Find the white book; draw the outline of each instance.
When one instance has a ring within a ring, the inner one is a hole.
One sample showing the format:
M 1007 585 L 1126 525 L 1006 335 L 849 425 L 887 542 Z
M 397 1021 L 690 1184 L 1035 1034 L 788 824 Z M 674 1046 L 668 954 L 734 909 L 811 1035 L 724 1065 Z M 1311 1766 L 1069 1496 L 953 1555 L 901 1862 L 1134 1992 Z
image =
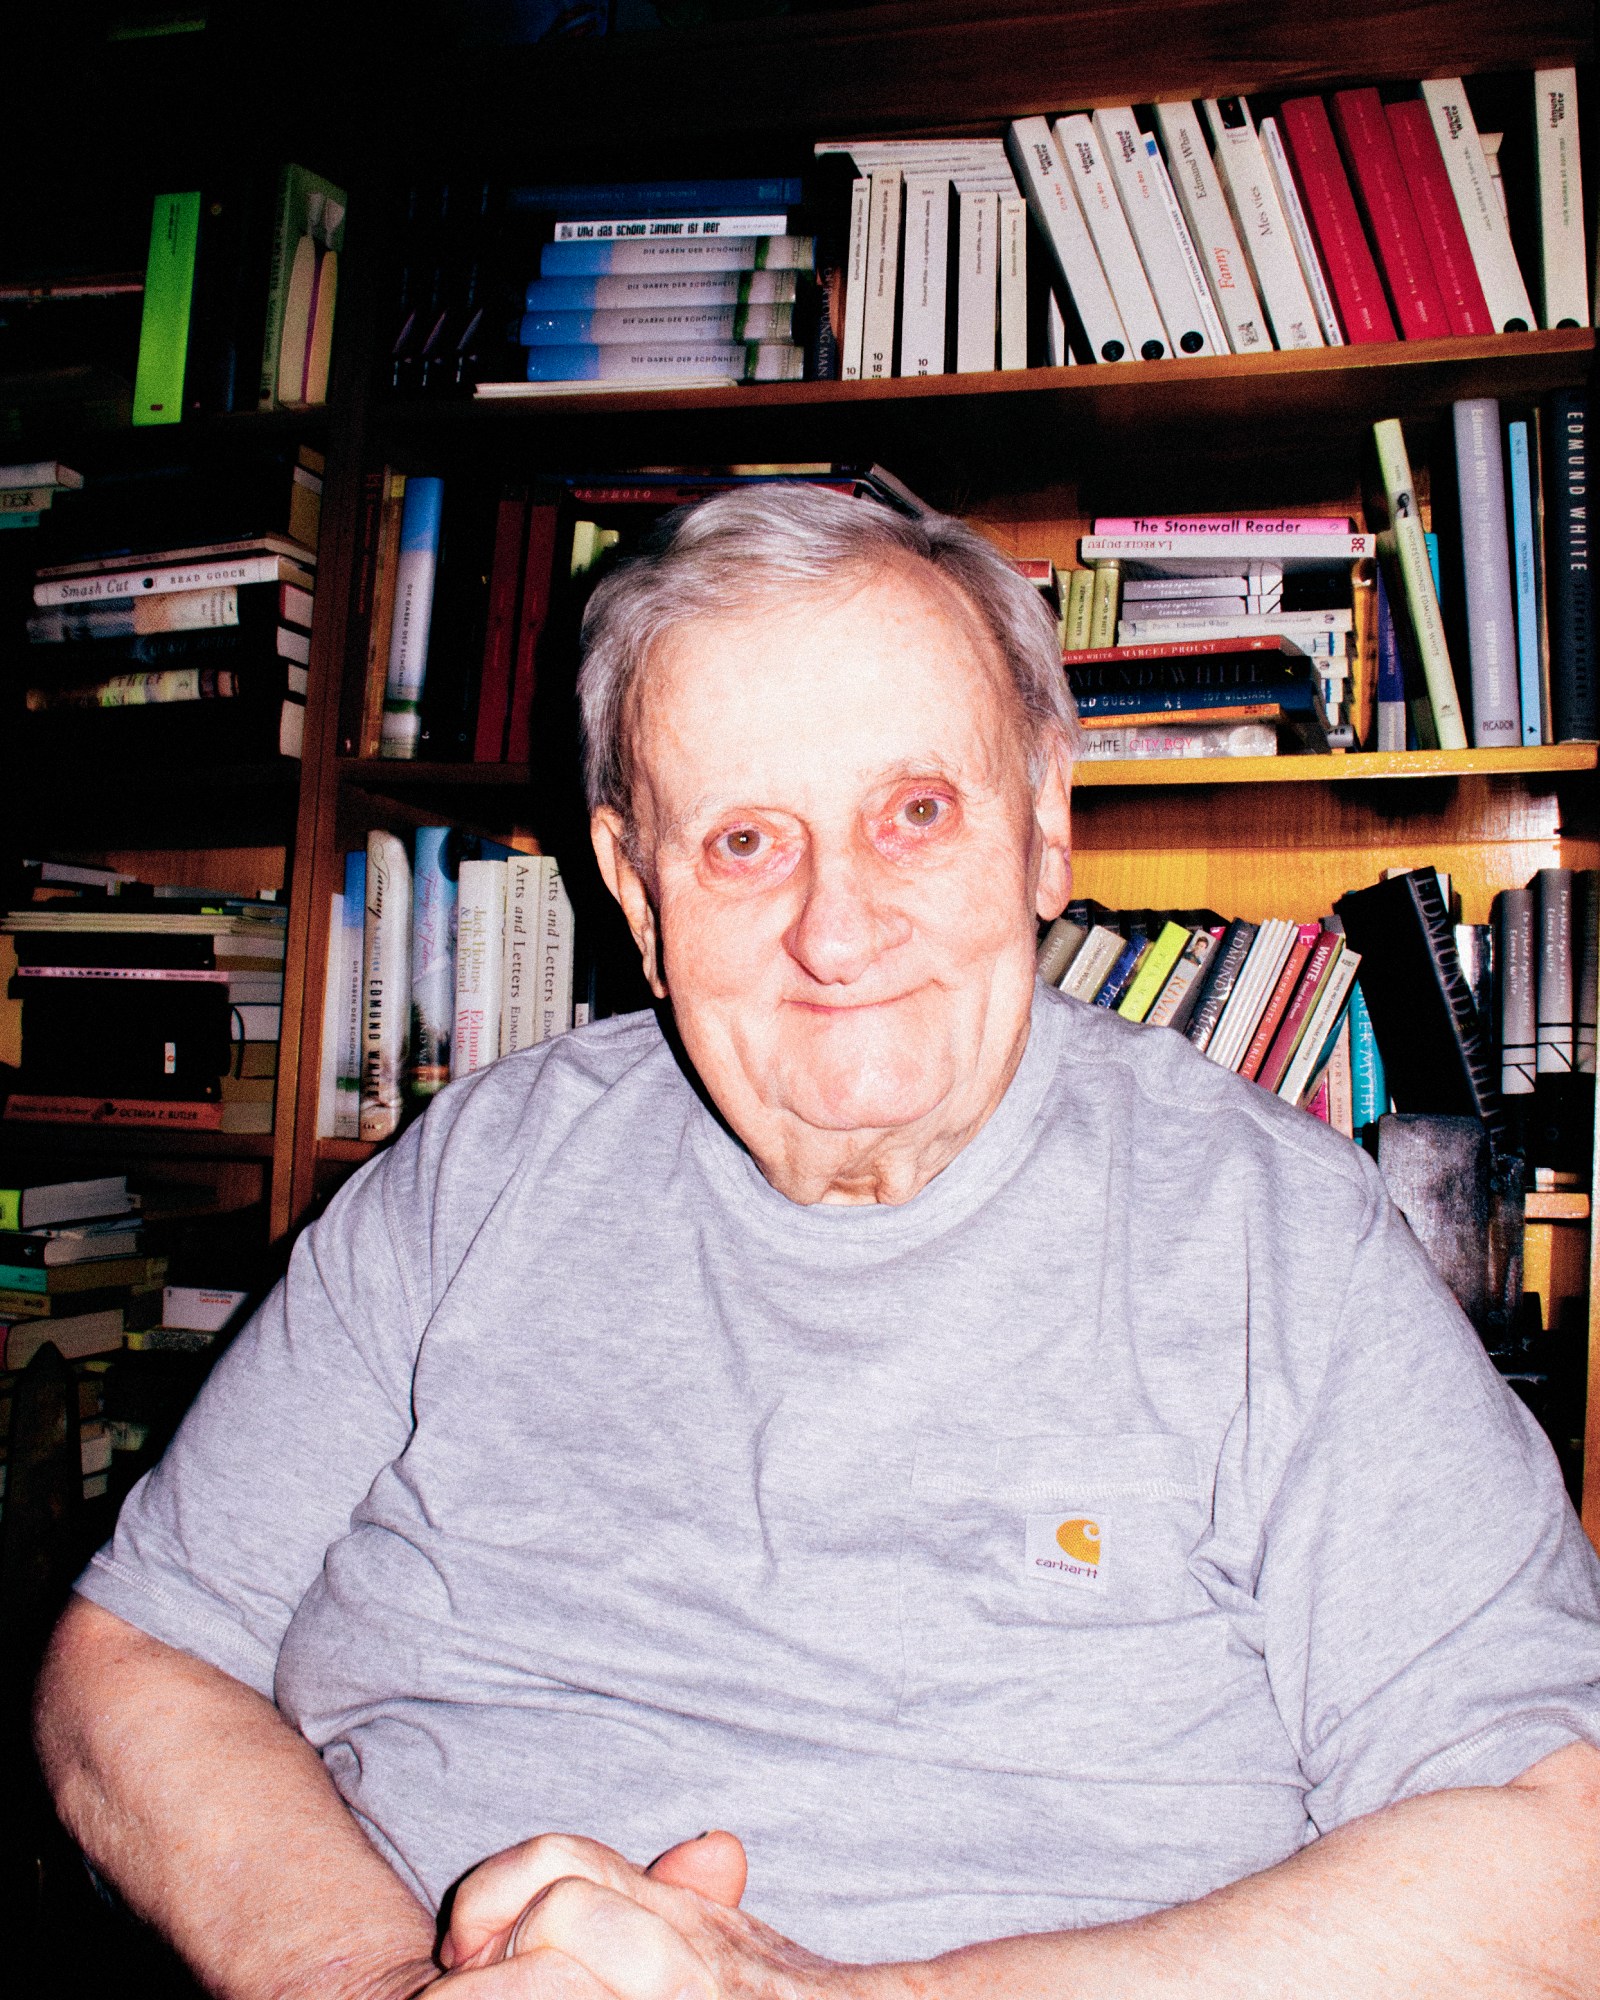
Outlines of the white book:
M 1064 316 L 1058 300 L 1052 290 L 1046 306 L 1045 349 L 1047 366 L 1055 367 L 1073 365 L 1075 358 L 1067 341 Z
M 1276 119 L 1264 118 L 1259 133 L 1272 181 L 1293 240 L 1303 277 L 1315 307 L 1318 322 L 1328 347 L 1346 345 L 1322 260 L 1302 204 Z
M 1109 168 L 1173 353 L 1189 356 L 1215 351 L 1163 195 L 1152 168 L 1143 133 L 1130 107 L 1096 110 L 1092 121 L 1103 157 Z
M 904 377 L 941 375 L 945 372 L 949 246 L 950 179 L 946 174 L 907 174 L 904 184 L 904 222 L 901 279 L 899 374 Z
M 545 1041 L 568 1030 L 573 1024 L 573 999 L 575 932 L 573 911 L 553 857 L 541 857 L 536 1041 Z
M 1214 145 L 1217 171 L 1279 349 L 1316 348 L 1324 344 L 1285 218 L 1268 173 L 1265 158 L 1248 105 L 1239 97 L 1205 100 L 1206 115 Z
M 1546 329 L 1584 326 L 1590 320 L 1584 233 L 1583 192 L 1580 164 L 1576 69 L 1568 67 L 1535 71 L 1534 79 L 1540 216 L 1542 323 Z
M 1420 88 L 1430 114 L 1491 319 L 1497 331 L 1529 331 L 1536 325 L 1535 317 L 1514 252 L 1504 212 L 1495 193 L 1476 125 L 1461 78 L 1424 80 Z
M 266 583 L 290 583 L 307 592 L 314 590 L 315 574 L 300 561 L 278 554 L 268 553 L 62 577 L 35 582 L 32 602 L 39 607 L 100 603 L 115 604 L 123 600 Z
M 846 153 L 863 177 L 888 166 L 908 174 L 946 173 L 961 190 L 1016 193 L 1016 182 L 1008 162 L 1005 142 L 999 139 L 820 141 L 813 146 L 816 157 Z
M 1006 372 L 1027 368 L 1027 205 L 1019 193 L 998 194 L 999 367 Z
M 1272 344 L 1245 253 L 1193 104 L 1185 100 L 1155 104 L 1154 110 L 1168 169 L 1231 350 L 1240 353 L 1267 351 Z
M 476 1072 L 498 1058 L 505 945 L 506 865 L 504 859 L 463 860 L 459 867 L 455 1005 L 451 1051 L 451 1081 Z
M 844 324 L 841 351 L 841 380 L 860 380 L 862 369 L 862 340 L 865 311 L 868 232 L 871 188 L 870 178 L 864 174 L 853 183 L 846 272 Z
M 1274 636 L 1286 638 L 1305 650 L 1304 637 L 1336 638 L 1351 632 L 1353 615 L 1349 610 L 1317 612 L 1281 612 L 1200 619 L 1171 618 L 1159 615 L 1119 621 L 1119 643 L 1147 645 L 1168 638 L 1238 638 Z
M 1320 1057 L 1335 1023 L 1340 1019 L 1361 961 L 1361 955 L 1342 945 L 1318 995 L 1301 1042 L 1279 1082 L 1277 1094 L 1289 1103 L 1298 1104 L 1315 1081 Z
M 1090 1003 L 1121 955 L 1126 943 L 1120 933 L 1108 926 L 1095 925 L 1061 980 L 1059 990 L 1073 997 Z
M 1288 920 L 1268 920 L 1263 923 L 1205 1054 L 1227 1070 L 1236 1072 L 1297 936 L 1299 926 Z
M 990 372 L 995 368 L 997 319 L 999 300 L 999 221 L 1000 197 L 989 191 L 967 191 L 957 195 L 958 209 L 956 273 L 956 368 L 958 373 Z
M 341 1032 L 346 1000 L 344 902 L 342 891 L 331 894 L 319 1056 L 316 1137 L 331 1139 L 340 1136 L 338 1125 Z
M 872 173 L 861 371 L 863 379 L 885 379 L 893 374 L 904 174 L 896 167 L 885 167 Z
M 1138 359 L 1159 360 L 1170 352 L 1165 328 L 1091 119 L 1083 113 L 1057 120 L 1053 128 L 1056 143 L 1082 208 L 1123 323 Z
M 1173 577 L 1219 572 L 1253 577 L 1257 560 L 1273 565 L 1280 576 L 1302 570 L 1316 570 L 1373 558 L 1376 553 L 1376 536 L 1358 532 L 1278 536 L 1268 533 L 1105 534 L 1089 535 L 1080 538 L 1080 559 L 1085 563 L 1116 558 L 1129 565 L 1130 573 Z
M 365 862 L 361 855 L 358 872 L 353 875 L 347 862 L 347 892 L 341 899 L 344 933 L 340 948 L 341 1004 L 338 1026 L 338 1093 L 333 1138 L 359 1138 L 364 980 L 364 943 L 365 921 L 364 894 L 354 890 L 358 882 L 364 890 Z
M 1261 595 L 1281 592 L 1282 564 L 1264 563 L 1259 565 L 1219 568 L 1216 572 L 1177 576 L 1130 575 L 1124 580 L 1123 601 Z
M 375 830 L 368 834 L 363 965 L 362 1069 L 359 1134 L 363 1140 L 380 1141 L 393 1136 L 399 1125 L 403 1079 L 408 1055 L 411 999 L 410 944 L 412 889 L 410 864 L 403 842 L 390 832 Z
M 515 853 L 505 860 L 506 900 L 501 990 L 499 1050 L 504 1055 L 533 1045 L 537 1037 L 538 943 L 541 887 L 541 857 Z
M 1135 358 L 1085 219 L 1048 125 L 1041 116 L 1012 121 L 1005 144 L 1031 214 L 1050 249 L 1060 279 L 1072 300 L 1094 360 L 1113 362 Z M 1055 352 L 1050 353 L 1050 365 L 1062 365 Z
M 669 239 L 698 240 L 716 237 L 774 236 L 786 234 L 788 217 L 781 211 L 755 214 L 711 216 L 589 219 L 565 219 L 555 222 L 553 236 L 554 241 L 649 240 Z
M 1148 169 L 1166 212 L 1213 354 L 1224 355 L 1230 352 L 1230 341 L 1215 303 L 1198 250 L 1154 134 L 1142 134 Z

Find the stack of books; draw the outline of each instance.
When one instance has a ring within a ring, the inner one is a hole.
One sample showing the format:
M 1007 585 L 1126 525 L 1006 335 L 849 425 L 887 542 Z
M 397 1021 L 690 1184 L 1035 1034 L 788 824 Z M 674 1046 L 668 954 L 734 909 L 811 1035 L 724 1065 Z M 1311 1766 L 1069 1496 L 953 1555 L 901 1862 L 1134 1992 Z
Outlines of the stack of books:
M 79 489 L 83 486 L 82 475 L 57 461 L 49 460 L 0 466 L 0 529 L 38 528 L 43 513 L 49 510 L 58 492 Z
M 382 1140 L 394 1135 L 404 1115 L 449 1083 L 517 1050 L 551 1039 L 590 1017 L 587 999 L 574 1000 L 575 934 L 573 912 L 556 862 L 437 826 L 416 829 L 411 850 L 391 832 L 373 831 L 364 851 L 346 854 L 344 891 L 332 897 L 321 1047 L 318 1137 Z
M 0 915 L 0 942 L 12 965 L 6 993 L 20 1008 L 21 1071 L 3 1106 L 6 1120 L 257 1133 L 271 1132 L 281 1023 L 287 912 L 282 903 L 179 888 L 152 890 L 104 871 L 48 862 L 39 867 L 35 893 L 46 898 Z
M 523 389 L 581 384 L 600 388 L 800 379 L 804 354 L 794 335 L 798 278 L 815 268 L 815 240 L 791 229 L 791 213 L 803 200 L 798 179 L 711 180 L 517 188 L 510 195 L 513 213 L 549 219 L 550 236 L 540 249 L 538 273 L 528 282 L 513 338 L 525 355 Z
M 124 1175 L 84 1181 L 0 1188 L 0 1342 L 5 1369 L 22 1369 L 47 1340 L 68 1360 L 117 1350 L 129 1328 L 148 1327 L 160 1320 L 166 1258 L 146 1253 L 137 1196 L 129 1192 Z

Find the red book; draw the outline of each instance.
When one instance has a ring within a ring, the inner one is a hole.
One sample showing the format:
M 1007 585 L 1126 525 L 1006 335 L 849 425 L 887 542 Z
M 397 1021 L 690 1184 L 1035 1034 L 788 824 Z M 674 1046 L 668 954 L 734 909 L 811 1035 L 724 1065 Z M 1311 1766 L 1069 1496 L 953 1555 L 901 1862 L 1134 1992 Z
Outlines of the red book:
M 528 527 L 516 645 L 509 695 L 505 757 L 512 762 L 526 761 L 530 754 L 530 730 L 539 641 L 549 613 L 553 583 L 559 507 L 552 501 L 535 500 L 528 508 Z
M 1449 335 L 1451 329 L 1380 95 L 1374 87 L 1335 93 L 1332 110 L 1363 214 L 1405 339 L 1430 339 Z
M 1286 147 L 1318 240 L 1348 343 L 1392 342 L 1398 338 L 1374 261 L 1366 239 L 1325 106 L 1320 96 L 1285 100 L 1280 111 Z
M 1386 105 L 1386 114 L 1452 333 L 1459 335 L 1490 334 L 1497 331 L 1486 302 L 1428 109 L 1422 98 L 1412 98 Z
M 497 763 L 504 760 L 513 655 L 516 650 L 518 591 L 526 541 L 527 503 L 525 495 L 507 494 L 499 502 L 491 565 L 485 639 L 473 752 L 474 762 Z
M 1237 1072 L 1242 1077 L 1254 1081 L 1262 1065 L 1319 935 L 1319 925 L 1310 924 L 1301 926 L 1269 1001 L 1254 1032 Z
M 1265 634 L 1241 638 L 1212 638 L 1197 640 L 1175 640 L 1141 645 L 1066 651 L 1061 656 L 1066 667 L 1125 662 L 1144 662 L 1183 658 L 1265 652 L 1296 660 L 1306 657 L 1298 645 L 1282 636 Z
M 180 1100 L 140 1100 L 14 1092 L 6 1099 L 4 1116 L 9 1120 L 89 1125 L 221 1129 L 223 1107 L 220 1102 Z
M 1333 931 L 1321 931 L 1315 941 L 1277 1033 L 1255 1078 L 1264 1089 L 1275 1092 L 1296 1051 L 1308 1018 L 1327 975 L 1342 946 L 1342 937 Z

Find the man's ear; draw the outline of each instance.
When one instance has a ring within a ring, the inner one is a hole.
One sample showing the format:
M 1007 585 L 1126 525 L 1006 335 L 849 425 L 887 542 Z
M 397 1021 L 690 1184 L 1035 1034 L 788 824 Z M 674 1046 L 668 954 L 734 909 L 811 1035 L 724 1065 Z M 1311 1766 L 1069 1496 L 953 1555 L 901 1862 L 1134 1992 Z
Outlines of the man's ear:
M 660 967 L 659 935 L 655 910 L 647 887 L 629 855 L 622 816 L 612 807 L 599 807 L 591 817 L 591 840 L 603 880 L 622 910 L 640 952 L 644 975 L 656 998 L 668 997 Z
M 1072 761 L 1070 745 L 1065 735 L 1052 731 L 1043 746 L 1046 765 L 1035 793 L 1033 810 L 1039 838 L 1039 858 L 1035 894 L 1036 914 L 1048 921 L 1060 915 L 1070 898 L 1072 880 L 1070 794 Z

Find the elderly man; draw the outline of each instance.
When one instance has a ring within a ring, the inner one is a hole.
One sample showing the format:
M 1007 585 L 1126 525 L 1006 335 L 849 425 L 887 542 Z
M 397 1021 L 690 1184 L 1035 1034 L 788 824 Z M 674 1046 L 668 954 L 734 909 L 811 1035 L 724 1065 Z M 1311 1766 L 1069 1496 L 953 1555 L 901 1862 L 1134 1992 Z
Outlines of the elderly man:
M 969 530 L 819 493 L 768 491 L 714 499 L 596 593 L 582 679 L 595 845 L 666 1015 L 611 1019 L 457 1085 L 329 1207 L 79 1586 L 42 1681 L 39 1742 L 66 1821 L 92 1859 L 223 1995 L 401 2000 L 436 1981 L 468 2000 L 964 2000 L 969 1996 L 1600 1994 L 1600 1578 L 1543 1441 L 1505 1391 L 1357 1149 L 1161 1034 L 1034 988 L 1034 926 L 1067 898 L 1069 712 L 1049 623 L 1031 591 Z M 436 1954 L 434 1911 L 464 1875 Z

